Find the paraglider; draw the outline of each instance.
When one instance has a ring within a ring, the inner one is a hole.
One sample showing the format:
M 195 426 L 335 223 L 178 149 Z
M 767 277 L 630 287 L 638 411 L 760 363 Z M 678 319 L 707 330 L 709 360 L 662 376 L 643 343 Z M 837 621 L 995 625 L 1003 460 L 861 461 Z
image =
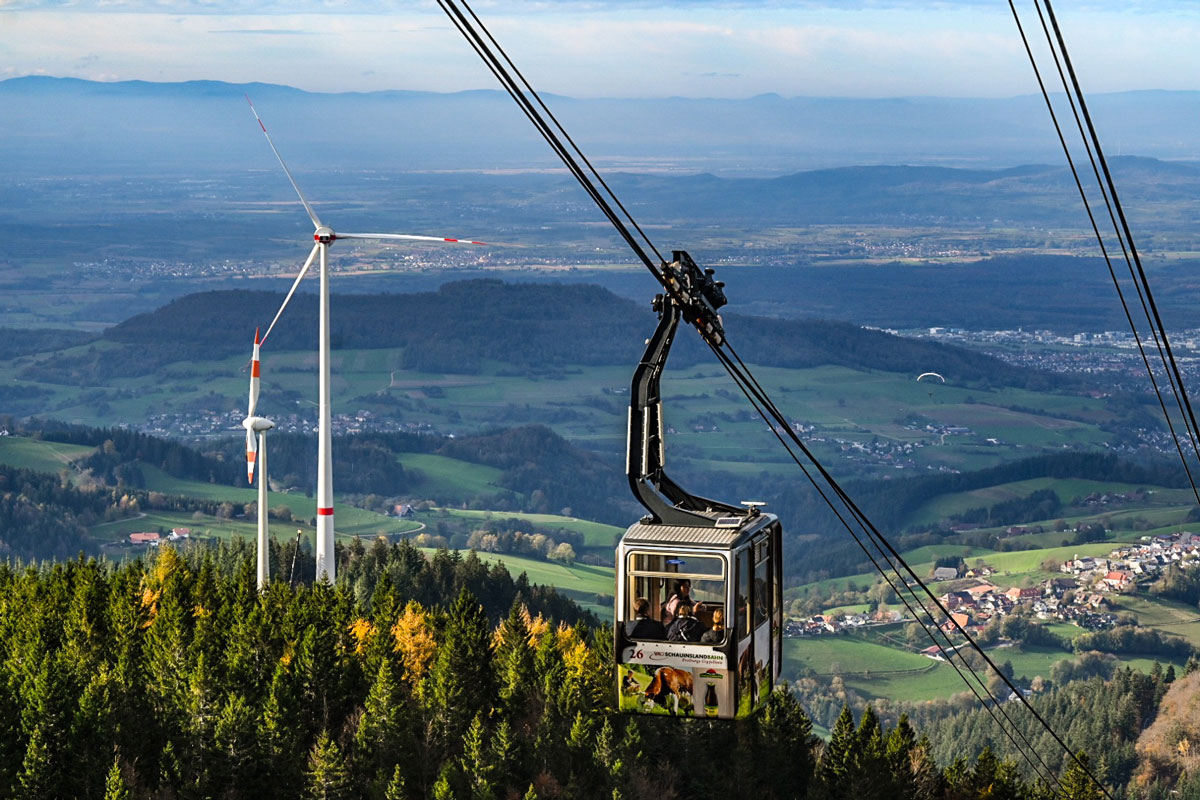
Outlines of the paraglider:
M 945 379 L 941 374 L 934 372 L 924 372 L 917 377 L 917 381 L 920 382 L 924 379 L 930 379 L 925 382 L 932 383 L 935 379 L 945 385 Z M 931 387 L 928 391 L 928 395 L 931 401 L 934 393 Z

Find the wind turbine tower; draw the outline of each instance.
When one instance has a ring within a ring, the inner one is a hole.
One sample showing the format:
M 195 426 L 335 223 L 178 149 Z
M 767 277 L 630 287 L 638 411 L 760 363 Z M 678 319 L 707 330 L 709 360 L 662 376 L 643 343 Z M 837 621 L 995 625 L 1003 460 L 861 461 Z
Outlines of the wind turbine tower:
M 255 414 L 260 388 L 260 344 L 259 333 L 256 329 L 251 366 L 248 413 L 243 423 L 247 436 L 247 468 L 248 482 L 253 486 L 255 467 L 258 460 L 259 483 L 258 488 L 257 576 L 257 586 L 260 592 L 264 589 L 269 578 L 268 501 L 268 486 L 266 432 L 274 427 L 273 422 Z
M 296 182 L 251 102 L 250 107 L 271 148 L 314 226 L 314 246 L 264 337 L 265 342 L 312 263 L 319 258 L 319 398 L 317 502 L 316 581 L 326 579 L 331 583 L 335 581 L 334 512 L 332 466 L 330 392 L 330 337 L 328 252 L 331 245 L 338 239 L 350 239 L 388 242 L 413 241 L 473 245 L 482 245 L 486 243 L 467 239 L 391 233 L 337 233 L 321 221 Z

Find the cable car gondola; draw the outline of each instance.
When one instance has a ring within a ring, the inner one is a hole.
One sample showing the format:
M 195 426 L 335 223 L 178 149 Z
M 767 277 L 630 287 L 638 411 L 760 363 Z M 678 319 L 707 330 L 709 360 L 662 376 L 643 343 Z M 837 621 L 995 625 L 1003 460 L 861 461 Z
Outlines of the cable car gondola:
M 627 473 L 634 495 L 649 513 L 623 534 L 616 551 L 615 668 L 619 709 L 625 712 L 723 718 L 747 717 L 763 705 L 780 673 L 782 650 L 781 526 L 775 516 L 760 510 L 761 503 L 744 503 L 741 508 L 687 493 L 665 475 L 660 380 L 680 319 L 698 327 L 710 342 L 723 336 L 716 310 L 726 302 L 721 283 L 712 280 L 712 269 L 701 271 L 685 251 L 674 251 L 672 263 L 662 265 L 669 292 L 653 299 L 660 321 L 633 376 L 627 444 Z

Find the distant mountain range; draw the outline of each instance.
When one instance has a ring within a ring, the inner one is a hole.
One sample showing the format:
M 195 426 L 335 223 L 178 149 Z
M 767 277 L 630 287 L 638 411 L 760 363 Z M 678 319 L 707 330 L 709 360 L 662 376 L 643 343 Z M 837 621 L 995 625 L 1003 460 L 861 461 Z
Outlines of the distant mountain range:
M 272 167 L 243 97 L 251 95 L 288 156 L 296 165 L 326 164 L 330 170 L 367 168 L 424 170 L 538 169 L 558 166 L 549 149 L 505 94 L 488 90 L 443 94 L 404 91 L 322 94 L 269 84 L 98 82 L 31 76 L 0 81 L 0 151 L 9 169 L 142 170 Z M 1061 155 L 1040 97 L 1033 95 L 999 99 L 922 97 L 879 99 L 761 96 L 743 99 L 580 99 L 547 95 L 547 101 L 588 155 L 605 168 L 644 172 L 659 170 L 769 175 L 847 164 L 907 164 L 995 168 L 1037 162 L 1061 163 Z M 1141 91 L 1093 95 L 1089 104 L 1111 155 L 1136 154 L 1174 160 L 1200 160 L 1200 136 L 1193 123 L 1200 115 L 1200 92 Z

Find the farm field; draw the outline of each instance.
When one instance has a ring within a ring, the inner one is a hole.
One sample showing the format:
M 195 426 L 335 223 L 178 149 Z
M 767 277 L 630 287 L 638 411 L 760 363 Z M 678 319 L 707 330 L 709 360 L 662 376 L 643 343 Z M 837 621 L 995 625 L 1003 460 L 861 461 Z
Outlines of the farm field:
M 181 495 L 222 502 L 245 503 L 257 501 L 257 489 L 232 487 L 174 478 L 156 467 L 141 465 L 148 489 L 165 493 Z M 350 537 L 397 534 L 413 532 L 419 529 L 419 525 L 411 521 L 391 517 L 342 503 L 336 506 L 336 531 L 338 536 Z M 298 493 L 269 492 L 268 501 L 273 509 L 286 506 L 300 519 L 313 519 L 316 513 L 315 500 Z
M 553 587 L 602 619 L 609 620 L 613 618 L 613 595 L 615 588 L 614 568 L 577 564 L 568 566 L 557 562 L 537 560 L 509 554 L 497 554 L 478 552 L 478 557 L 487 564 L 503 563 L 513 577 L 525 573 L 531 583 Z M 435 550 L 423 549 L 429 555 Z
M 520 519 L 528 521 L 546 529 L 562 528 L 580 534 L 588 547 L 613 549 L 617 539 L 625 530 L 616 526 L 570 517 L 548 514 L 463 509 L 437 508 L 432 513 L 475 522 L 484 521 L 491 519 Z
M 412 487 L 411 492 L 442 498 L 447 502 L 463 502 L 475 497 L 494 494 L 499 488 L 495 483 L 503 473 L 499 469 L 434 454 L 416 453 L 406 453 L 399 456 L 399 461 L 405 469 L 413 469 L 421 472 L 422 480 Z
M 72 461 L 90 454 L 95 448 L 9 435 L 0 437 L 0 463 L 17 468 L 29 469 L 42 472 L 56 473 L 69 466 Z
M 906 469 L 973 469 L 1065 447 L 1099 446 L 1108 436 L 1095 425 L 1108 417 L 1103 401 L 1009 388 L 986 389 L 916 383 L 911 375 L 829 366 L 801 369 L 752 366 L 759 379 L 775 393 L 785 415 L 816 428 L 808 438 L 816 453 L 833 464 L 850 460 L 857 468 L 881 470 L 886 464 L 843 449 L 835 440 L 915 445 Z M 610 454 L 623 450 L 630 371 L 629 367 L 566 365 L 547 375 L 515 374 L 506 365 L 484 363 L 477 374 L 447 374 L 406 369 L 403 349 L 334 349 L 332 398 L 334 415 L 365 409 L 397 426 L 418 425 L 442 433 L 460 433 L 534 422 L 546 424 L 570 440 Z M 752 476 L 762 473 L 788 475 L 795 468 L 719 366 L 703 364 L 667 370 L 663 387 L 672 460 L 694 469 Z M 158 415 L 239 412 L 244 404 L 244 356 L 205 361 L 179 361 L 165 365 L 159 373 L 85 385 L 18 380 L 19 384 L 47 394 L 38 399 L 37 412 L 65 421 L 98 426 L 153 419 Z M 314 417 L 315 353 L 278 350 L 263 361 L 262 413 L 279 419 Z M 60 351 L 0 362 L 0 368 L 18 376 L 37 363 L 114 347 L 110 342 L 98 341 Z M 944 436 L 900 423 L 912 415 L 941 426 L 965 426 L 970 432 Z M 487 489 L 490 477 L 477 471 L 462 477 L 464 494 Z M 241 431 L 234 422 L 216 424 L 205 436 L 236 437 Z M 445 477 L 436 464 L 424 465 L 430 476 Z M 177 433 L 168 426 L 157 432 L 170 436 Z
M 135 555 L 145 550 L 140 547 L 116 548 L 125 542 L 130 533 L 152 531 L 168 531 L 177 527 L 190 528 L 192 540 L 213 539 L 227 540 L 237 537 L 252 541 L 257 537 L 257 525 L 255 520 L 240 519 L 224 519 L 208 515 L 201 515 L 185 512 L 164 512 L 150 511 L 139 516 L 110 523 L 102 523 L 89 529 L 96 539 L 109 545 L 103 551 L 106 557 L 119 557 L 126 554 Z M 271 520 L 269 530 L 271 537 L 279 542 L 294 540 L 298 530 L 303 530 L 302 539 L 313 546 L 315 530 L 308 525 Z
M 1048 559 L 1061 561 L 1077 555 L 1088 556 L 1102 555 L 1111 551 L 1118 541 L 1097 542 L 1078 545 L 1025 551 L 997 552 L 980 548 L 967 557 L 972 564 L 978 557 L 997 570 L 988 580 L 1004 587 L 1015 585 L 1025 586 L 1060 573 L 1041 570 L 1041 564 Z M 842 590 L 850 583 L 859 588 L 870 585 L 877 580 L 876 572 L 831 578 L 786 589 L 785 596 L 790 599 L 807 592 L 814 592 L 823 595 Z M 961 545 L 933 545 L 901 553 L 919 577 L 927 581 L 937 556 L 954 554 L 955 549 L 971 549 Z M 944 592 L 948 586 L 957 582 L 929 583 L 933 591 Z

